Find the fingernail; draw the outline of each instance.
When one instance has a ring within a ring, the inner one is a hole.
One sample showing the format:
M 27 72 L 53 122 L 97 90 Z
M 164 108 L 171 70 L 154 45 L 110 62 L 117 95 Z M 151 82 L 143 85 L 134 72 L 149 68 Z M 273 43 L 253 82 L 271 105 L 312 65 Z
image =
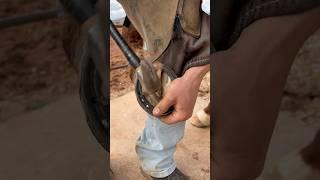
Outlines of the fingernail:
M 157 106 L 155 109 L 154 107 L 153 114 L 155 115 L 159 115 L 160 114 L 160 110 Z

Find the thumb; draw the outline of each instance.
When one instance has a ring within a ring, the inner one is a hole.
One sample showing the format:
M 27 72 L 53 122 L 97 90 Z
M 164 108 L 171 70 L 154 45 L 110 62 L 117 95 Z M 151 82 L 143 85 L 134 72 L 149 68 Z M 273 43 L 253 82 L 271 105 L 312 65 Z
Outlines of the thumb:
M 163 98 L 156 106 L 153 110 L 153 115 L 156 116 L 160 116 L 166 112 L 167 112 L 169 108 L 173 105 L 174 105 L 174 98 L 170 97 L 167 95 L 166 94 Z

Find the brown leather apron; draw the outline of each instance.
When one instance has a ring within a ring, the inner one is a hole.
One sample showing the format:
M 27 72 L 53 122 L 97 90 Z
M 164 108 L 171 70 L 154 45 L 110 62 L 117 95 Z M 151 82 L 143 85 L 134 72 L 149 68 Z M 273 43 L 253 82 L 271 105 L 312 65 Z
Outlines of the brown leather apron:
M 210 20 L 209 16 L 202 12 L 200 8 L 201 1 L 197 0 L 119 0 L 125 10 L 128 17 L 146 43 L 148 51 L 152 54 L 150 59 L 147 60 L 161 62 L 168 68 L 172 70 L 177 76 L 181 76 L 187 69 L 193 66 L 205 65 L 209 63 L 210 39 L 210 31 L 209 33 Z

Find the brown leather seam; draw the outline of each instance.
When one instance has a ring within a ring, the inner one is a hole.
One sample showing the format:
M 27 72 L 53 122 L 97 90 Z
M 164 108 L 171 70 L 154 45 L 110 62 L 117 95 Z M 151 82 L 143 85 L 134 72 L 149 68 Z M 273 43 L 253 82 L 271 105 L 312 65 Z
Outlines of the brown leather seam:
M 192 67 L 206 65 L 207 63 L 208 65 L 210 61 L 210 57 L 206 56 L 207 57 L 201 57 L 190 60 L 185 66 L 183 70 L 183 75 L 185 72 L 185 71 Z

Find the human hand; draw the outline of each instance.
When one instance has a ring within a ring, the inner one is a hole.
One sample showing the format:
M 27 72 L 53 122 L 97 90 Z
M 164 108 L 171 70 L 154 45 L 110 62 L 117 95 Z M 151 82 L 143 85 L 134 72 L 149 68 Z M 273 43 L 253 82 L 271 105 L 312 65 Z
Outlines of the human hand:
M 210 65 L 204 65 L 206 66 L 193 67 L 187 70 L 183 76 L 172 81 L 167 90 L 163 98 L 156 106 L 153 111 L 153 116 L 160 117 L 163 122 L 167 124 L 174 124 L 181 121 L 185 121 L 192 116 L 193 110 L 197 97 L 199 88 L 202 80 L 204 76 L 210 69 Z M 174 107 L 174 111 L 169 115 L 163 117 L 162 114 L 166 112 L 172 105 Z

